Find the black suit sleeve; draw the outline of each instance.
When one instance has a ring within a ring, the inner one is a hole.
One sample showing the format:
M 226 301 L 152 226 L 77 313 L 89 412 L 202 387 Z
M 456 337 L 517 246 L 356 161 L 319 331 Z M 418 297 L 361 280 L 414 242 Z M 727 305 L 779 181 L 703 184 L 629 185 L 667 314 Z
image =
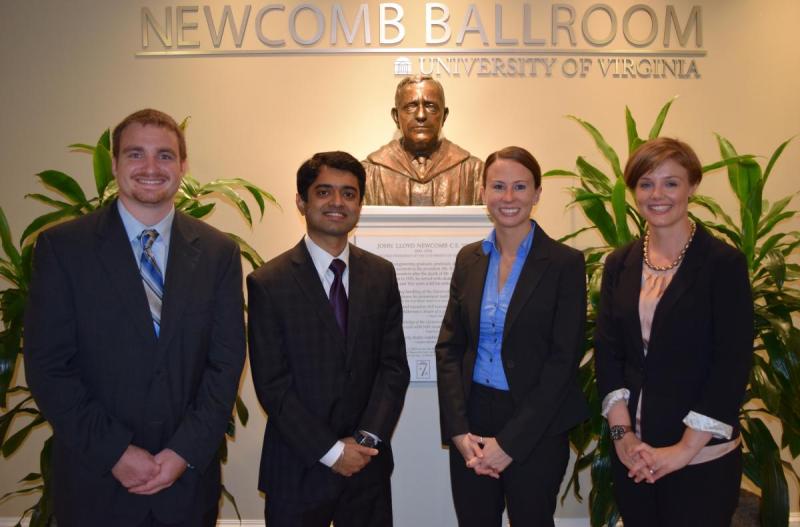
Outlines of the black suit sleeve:
M 39 236 L 34 254 L 33 272 L 25 315 L 24 338 L 24 356 L 27 381 L 42 413 L 52 426 L 60 441 L 82 457 L 86 464 L 99 475 L 111 470 L 131 442 L 133 433 L 93 398 L 82 380 L 77 362 L 78 344 L 74 296 L 81 293 L 72 289 L 68 274 L 60 262 L 68 259 L 69 255 L 55 248 L 46 231 Z
M 573 384 L 584 348 L 586 309 L 586 284 L 584 259 L 582 253 L 570 251 L 569 257 L 564 259 L 559 275 L 558 295 L 554 310 L 553 324 L 549 338 L 550 344 L 549 355 L 543 365 L 539 383 L 530 391 L 496 439 L 505 452 L 515 460 L 525 460 L 538 443 L 550 423 L 560 410 Z
M 252 274 L 247 277 L 248 299 L 248 324 L 250 359 L 255 390 L 260 403 L 268 413 L 269 425 L 278 427 L 283 438 L 307 466 L 312 466 L 320 460 L 339 438 L 325 422 L 307 410 L 297 395 L 295 384 L 284 348 L 284 337 L 280 322 L 281 302 L 273 297 L 263 283 Z
M 743 254 L 737 251 L 726 251 L 725 257 L 718 262 L 712 275 L 712 305 L 711 322 L 713 334 L 712 362 L 710 372 L 699 399 L 692 409 L 698 413 L 736 427 L 738 422 L 738 412 L 743 399 L 753 359 L 753 303 L 746 260 Z
M 442 444 L 448 444 L 454 436 L 469 433 L 469 423 L 467 418 L 464 382 L 462 376 L 464 356 L 467 344 L 467 328 L 464 327 L 461 301 L 464 276 L 464 264 L 462 259 L 463 249 L 456 260 L 450 286 L 450 294 L 435 350 L 437 369 L 437 383 L 442 439 Z
M 360 420 L 359 429 L 375 434 L 383 441 L 388 441 L 401 413 L 410 376 L 405 346 L 405 340 L 402 325 L 402 306 L 394 268 L 389 264 L 389 271 L 385 274 L 389 277 L 386 289 L 388 297 L 385 324 L 382 329 L 383 337 L 379 350 L 380 358 L 378 367 L 367 406 Z
M 196 395 L 176 431 L 168 442 L 167 447 L 179 454 L 189 463 L 201 471 L 214 459 L 228 425 L 237 392 L 245 355 L 245 336 L 243 312 L 242 277 L 241 258 L 239 248 L 233 245 L 226 265 L 220 265 L 219 276 L 216 277 L 211 338 L 206 365 Z
M 612 391 L 626 387 L 624 379 L 625 351 L 620 342 L 621 330 L 614 326 L 614 296 L 621 258 L 616 253 L 609 256 L 604 265 L 594 338 L 596 375 L 599 394 L 601 400 Z

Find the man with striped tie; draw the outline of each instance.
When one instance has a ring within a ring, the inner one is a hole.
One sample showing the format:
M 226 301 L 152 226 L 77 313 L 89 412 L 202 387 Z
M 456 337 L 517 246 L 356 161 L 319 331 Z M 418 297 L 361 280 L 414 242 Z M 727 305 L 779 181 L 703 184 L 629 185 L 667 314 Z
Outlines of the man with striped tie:
M 332 521 L 336 527 L 392 527 L 390 476 L 394 465 L 389 441 L 402 409 L 409 378 L 402 324 L 402 311 L 395 271 L 390 262 L 348 243 L 348 235 L 359 219 L 365 184 L 365 170 L 356 158 L 342 151 L 317 153 L 302 164 L 298 171 L 296 204 L 306 223 L 306 235 L 297 245 L 254 271 L 247 279 L 250 357 L 255 390 L 268 418 L 261 458 L 259 489 L 266 493 L 265 521 L 269 527 L 329 527 Z
M 106 207 L 43 232 L 38 238 L 25 323 L 24 355 L 27 379 L 37 403 L 53 428 L 53 498 L 58 527 L 84 526 L 147 527 L 166 526 L 177 527 L 214 526 L 221 492 L 218 453 L 233 405 L 244 360 L 244 335 L 240 253 L 235 243 L 218 230 L 175 210 L 173 200 L 186 169 L 186 146 L 182 130 L 170 116 L 150 108 L 127 116 L 113 131 L 113 170 L 120 198 Z

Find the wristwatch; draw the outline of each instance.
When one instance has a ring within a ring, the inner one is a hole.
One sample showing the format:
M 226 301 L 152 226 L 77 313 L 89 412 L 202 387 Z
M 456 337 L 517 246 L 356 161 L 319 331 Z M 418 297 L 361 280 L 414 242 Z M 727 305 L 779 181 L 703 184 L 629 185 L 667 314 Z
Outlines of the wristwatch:
M 626 433 L 631 432 L 632 430 L 631 426 L 625 425 L 614 425 L 610 427 L 610 436 L 612 440 L 617 441 L 622 439 Z
M 360 431 L 359 431 L 354 434 L 355 441 L 360 445 L 370 448 L 377 448 L 378 441 L 373 437 Z

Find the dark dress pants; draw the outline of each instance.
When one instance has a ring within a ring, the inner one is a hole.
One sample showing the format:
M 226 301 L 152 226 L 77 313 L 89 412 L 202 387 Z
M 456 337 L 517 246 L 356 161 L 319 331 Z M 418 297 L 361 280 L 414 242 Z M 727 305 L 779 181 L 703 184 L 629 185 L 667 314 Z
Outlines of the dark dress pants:
M 527 459 L 513 461 L 501 474 L 500 479 L 476 475 L 474 471 L 466 467 L 464 458 L 454 445 L 450 445 L 450 470 L 452 491 L 459 527 L 500 527 L 504 508 L 508 506 L 509 519 L 512 526 L 534 527 L 552 527 L 558 492 L 563 478 L 569 457 L 568 436 L 564 433 L 553 436 L 544 436 Z M 468 405 L 468 418 L 472 434 L 493 438 L 513 414 L 514 408 L 510 393 L 472 384 Z
M 309 503 L 300 496 L 292 498 L 278 497 L 273 498 L 267 497 L 265 508 L 266 527 L 329 527 L 332 521 L 335 527 L 392 527 L 392 505 L 390 481 L 388 475 L 385 480 L 366 486 L 358 486 L 346 483 L 344 489 L 338 499 L 322 503 Z
M 742 472 L 741 449 L 737 448 L 721 458 L 700 464 L 687 466 L 660 479 L 655 484 L 637 483 L 627 477 L 627 470 L 614 453 L 612 460 L 614 495 L 626 527 L 729 527 L 738 502 Z
M 184 521 L 177 523 L 163 523 L 157 520 L 150 512 L 139 527 L 215 527 L 218 515 L 218 504 L 216 503 L 210 508 L 206 507 L 205 510 L 200 509 L 191 512 Z

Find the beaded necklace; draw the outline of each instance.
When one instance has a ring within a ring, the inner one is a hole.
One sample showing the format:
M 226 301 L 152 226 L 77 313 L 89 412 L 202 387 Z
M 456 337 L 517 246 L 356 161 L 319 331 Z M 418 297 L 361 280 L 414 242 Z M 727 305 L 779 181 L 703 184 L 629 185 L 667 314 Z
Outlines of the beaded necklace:
M 696 222 L 692 221 L 691 224 L 689 237 L 685 245 L 684 245 L 676 259 L 670 264 L 666 266 L 657 266 L 650 263 L 649 254 L 650 228 L 648 228 L 645 233 L 643 244 L 644 262 L 651 269 L 657 271 L 666 271 L 677 267 L 683 259 L 692 241 L 696 231 Z

